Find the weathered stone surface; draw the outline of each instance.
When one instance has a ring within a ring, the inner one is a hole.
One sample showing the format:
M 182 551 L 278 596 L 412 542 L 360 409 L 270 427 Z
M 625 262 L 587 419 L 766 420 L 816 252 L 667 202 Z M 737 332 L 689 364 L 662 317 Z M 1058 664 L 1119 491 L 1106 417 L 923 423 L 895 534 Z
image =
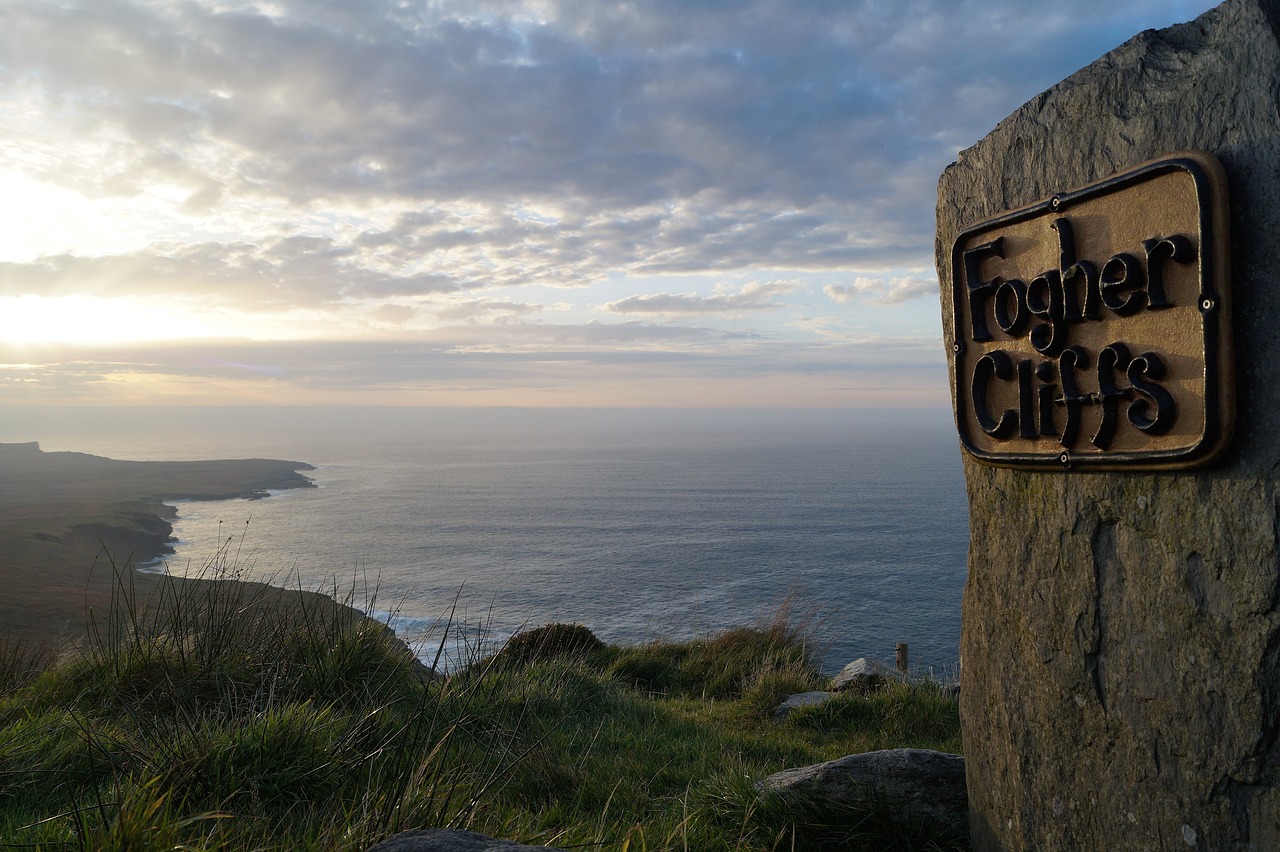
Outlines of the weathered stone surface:
M 853 689 L 868 691 L 878 689 L 888 682 L 905 682 L 906 675 L 885 662 L 872 658 L 859 658 L 846 665 L 832 680 L 832 689 L 838 691 Z
M 975 849 L 1280 849 L 1280 640 L 1277 472 L 1280 468 L 1280 161 L 1278 0 L 1230 0 L 1188 24 L 1143 33 L 1025 105 L 949 167 L 940 180 L 936 250 L 940 271 L 961 228 L 1175 150 L 1198 147 L 1216 154 L 1227 172 L 1231 195 L 1232 261 L 1239 404 L 1235 442 L 1226 459 L 1210 470 L 1161 475 L 1034 473 L 987 467 L 965 458 L 971 522 L 969 576 L 964 599 L 961 708 Z M 943 316 L 948 344 L 953 338 L 950 283 L 943 274 Z
M 808 767 L 786 770 L 769 776 L 757 784 L 760 789 L 784 795 L 812 795 L 843 803 L 856 805 L 866 801 L 868 796 L 881 797 L 891 806 L 902 808 L 904 818 L 931 820 L 949 830 L 963 832 L 968 810 L 965 783 L 965 759 L 959 756 L 923 749 L 893 749 L 853 755 Z
M 833 697 L 835 693 L 824 691 L 812 691 L 789 696 L 773 710 L 773 718 L 778 719 L 784 718 L 796 709 L 823 703 Z
M 492 838 L 475 832 L 444 829 L 428 829 L 402 832 L 394 835 L 369 848 L 366 852 L 534 852 L 557 851 L 552 847 L 530 846 Z

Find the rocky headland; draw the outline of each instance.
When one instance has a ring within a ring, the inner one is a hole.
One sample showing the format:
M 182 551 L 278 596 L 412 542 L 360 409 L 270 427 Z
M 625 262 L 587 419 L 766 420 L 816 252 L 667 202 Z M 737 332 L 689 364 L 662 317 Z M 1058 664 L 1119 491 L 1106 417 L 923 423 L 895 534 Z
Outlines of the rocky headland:
M 302 472 L 314 469 L 299 461 L 256 459 L 193 461 L 125 461 L 72 452 L 45 452 L 35 443 L 0 443 L 0 580 L 7 592 L 0 601 L 0 632 L 39 643 L 73 640 L 84 631 L 87 613 L 107 608 L 123 573 L 140 595 L 150 594 L 157 578 L 125 567 L 150 562 L 172 552 L 172 520 L 177 510 L 164 501 L 188 499 L 207 500 L 265 497 L 269 491 L 315 486 Z

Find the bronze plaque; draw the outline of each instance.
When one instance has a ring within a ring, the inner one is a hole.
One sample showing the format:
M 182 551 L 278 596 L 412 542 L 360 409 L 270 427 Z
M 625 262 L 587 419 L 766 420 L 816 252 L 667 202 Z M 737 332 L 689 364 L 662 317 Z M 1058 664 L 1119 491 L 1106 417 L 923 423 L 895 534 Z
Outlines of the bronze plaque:
M 1224 450 L 1230 438 L 1234 413 L 1226 178 L 1215 157 L 1199 151 L 1175 153 L 1096 183 L 1005 214 L 961 232 L 953 247 L 950 272 L 953 285 L 956 420 L 963 446 L 981 461 L 994 465 L 1039 469 L 1181 469 L 1208 464 Z

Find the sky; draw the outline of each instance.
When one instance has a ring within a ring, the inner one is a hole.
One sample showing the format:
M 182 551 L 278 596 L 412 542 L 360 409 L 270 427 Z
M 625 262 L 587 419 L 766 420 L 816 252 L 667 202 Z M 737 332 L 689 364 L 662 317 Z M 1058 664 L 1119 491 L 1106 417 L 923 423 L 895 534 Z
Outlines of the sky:
M 933 250 L 936 184 L 942 169 L 1022 103 L 1142 30 L 1189 20 L 1215 4 L 1204 0 L 680 0 L 274 0 L 1 0 L 0 22 L 0 406 L 289 405 L 846 408 L 949 406 Z

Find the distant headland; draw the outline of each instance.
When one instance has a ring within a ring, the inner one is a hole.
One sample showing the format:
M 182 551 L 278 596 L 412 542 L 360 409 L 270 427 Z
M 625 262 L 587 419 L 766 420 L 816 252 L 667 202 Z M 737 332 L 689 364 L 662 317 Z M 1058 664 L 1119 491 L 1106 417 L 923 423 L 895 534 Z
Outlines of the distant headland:
M 73 452 L 44 452 L 37 442 L 0 443 L 0 581 L 7 591 L 0 603 L 0 631 L 37 641 L 71 638 L 83 631 L 87 612 L 108 605 L 115 582 L 112 562 L 118 567 L 152 561 L 171 553 L 173 507 L 164 502 L 185 499 L 211 500 L 266 497 L 270 491 L 314 487 L 314 483 L 301 472 L 315 469 L 305 462 L 267 459 L 188 461 L 126 461 Z M 131 578 L 144 594 L 155 579 L 141 573 Z

